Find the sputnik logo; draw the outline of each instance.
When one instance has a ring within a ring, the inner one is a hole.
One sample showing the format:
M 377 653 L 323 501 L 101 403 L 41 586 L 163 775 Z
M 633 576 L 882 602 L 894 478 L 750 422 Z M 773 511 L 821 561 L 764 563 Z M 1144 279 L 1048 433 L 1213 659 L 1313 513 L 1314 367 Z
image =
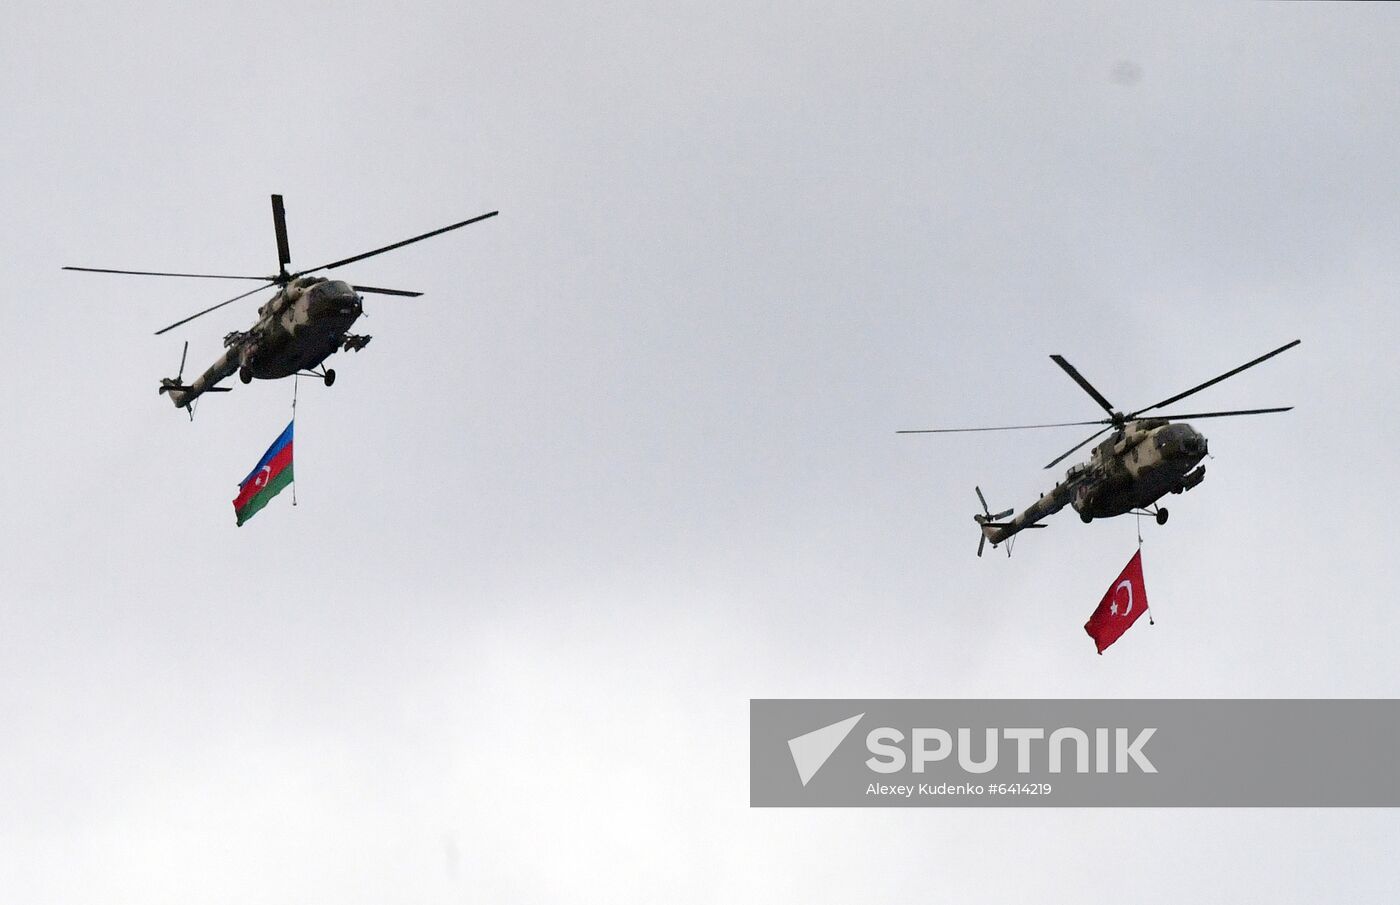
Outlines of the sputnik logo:
M 801 782 L 804 788 L 825 763 L 864 715 L 864 712 L 802 735 L 789 740 L 788 745 Z

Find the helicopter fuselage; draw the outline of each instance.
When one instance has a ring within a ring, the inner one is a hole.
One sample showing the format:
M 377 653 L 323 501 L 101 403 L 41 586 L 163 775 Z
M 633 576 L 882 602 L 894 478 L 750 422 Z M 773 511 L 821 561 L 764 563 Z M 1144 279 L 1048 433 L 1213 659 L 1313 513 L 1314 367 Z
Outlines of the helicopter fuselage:
M 259 309 L 259 318 L 249 331 L 229 333 L 225 338 L 226 352 L 185 389 L 170 389 L 169 394 L 176 407 L 184 406 L 235 372 L 245 384 L 254 379 L 277 379 L 314 369 L 346 343 L 349 329 L 363 312 L 362 299 L 348 283 L 310 276 L 297 278 L 281 289 Z M 356 337 L 362 342 L 368 338 Z
M 1069 470 L 1065 483 L 1073 482 L 1071 504 L 1084 520 L 1117 516 L 1150 506 L 1167 493 L 1182 492 L 1187 478 L 1208 452 L 1207 439 L 1188 424 L 1155 420 L 1132 422 L 1094 448 L 1089 464 Z
M 259 319 L 249 333 L 232 335 L 239 354 L 239 366 L 248 368 L 251 377 L 259 379 L 277 379 L 317 367 L 330 355 L 339 349 L 349 329 L 362 313 L 362 300 L 344 281 L 304 277 L 291 283 L 259 309 Z
M 996 545 L 1067 506 L 1073 506 L 1084 522 L 1126 514 L 1152 505 L 1168 493 L 1182 493 L 1196 486 L 1204 479 L 1205 471 L 1199 464 L 1209 451 L 1206 438 L 1188 424 L 1151 419 L 1129 422 L 1095 447 L 1088 462 L 1074 465 L 1054 488 L 1008 522 L 994 524 L 978 516 L 985 538 Z
M 271 202 L 278 259 L 278 270 L 270 275 L 220 274 L 64 266 L 65 270 L 144 276 L 257 281 L 264 285 L 215 304 L 156 331 L 156 336 L 266 289 L 277 287 L 276 294 L 259 309 L 258 319 L 250 330 L 230 332 L 224 339 L 225 353 L 199 377 L 187 384 L 183 382 L 188 345 L 186 341 L 177 378 L 163 378 L 157 391 L 193 415 L 192 402 L 206 392 L 228 392 L 231 388 L 216 385 L 236 371 L 244 384 L 256 379 L 272 380 L 312 371 L 338 349 L 360 351 L 372 338 L 347 333 L 363 312 L 361 293 L 405 297 L 420 297 L 423 292 L 346 283 L 309 274 L 331 270 L 370 258 L 497 216 L 495 210 L 358 254 L 304 270 L 289 272 L 291 257 L 282 195 L 272 194 Z M 336 374 L 328 367 L 317 375 L 330 387 Z
M 1041 520 L 1071 504 L 1085 522 L 1144 510 L 1169 493 L 1184 493 L 1203 482 L 1206 469 L 1198 463 L 1208 454 L 1207 439 L 1185 421 L 1289 412 L 1291 406 L 1140 416 L 1169 406 L 1251 368 L 1301 344 L 1297 339 L 1160 402 L 1123 414 L 1060 354 L 1049 357 L 1109 415 L 1100 420 L 991 427 L 943 428 L 903 430 L 898 433 L 958 433 L 1106 425 L 1046 465 L 1050 469 L 1106 432 L 1110 435 L 1091 450 L 1090 461 L 1070 467 L 1062 481 L 1009 521 L 1001 521 L 1014 512 L 1013 508 L 994 514 L 979 486 L 976 490 L 983 512 L 973 515 L 981 534 L 976 554 L 980 557 L 988 540 L 995 545 L 1026 529 L 1043 527 Z M 1167 521 L 1168 511 L 1160 506 L 1150 513 L 1160 526 Z

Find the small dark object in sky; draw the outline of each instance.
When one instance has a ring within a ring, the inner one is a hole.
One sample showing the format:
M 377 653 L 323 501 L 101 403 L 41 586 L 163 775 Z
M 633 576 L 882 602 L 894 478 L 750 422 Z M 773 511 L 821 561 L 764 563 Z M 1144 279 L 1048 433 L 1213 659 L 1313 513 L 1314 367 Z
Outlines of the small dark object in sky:
M 1111 68 L 1110 77 L 1115 83 L 1126 86 L 1134 85 L 1141 80 L 1143 73 L 1142 68 L 1134 62 L 1129 60 L 1120 60 Z

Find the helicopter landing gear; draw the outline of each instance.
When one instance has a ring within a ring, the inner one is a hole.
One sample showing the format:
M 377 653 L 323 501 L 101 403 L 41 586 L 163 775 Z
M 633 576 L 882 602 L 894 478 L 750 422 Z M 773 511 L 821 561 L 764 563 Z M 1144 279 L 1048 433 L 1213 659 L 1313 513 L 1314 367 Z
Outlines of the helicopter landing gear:
M 240 381 L 244 384 L 250 384 L 253 378 L 251 368 L 247 366 L 240 367 L 238 374 Z
M 336 379 L 336 373 L 333 369 L 324 367 L 319 371 L 299 371 L 295 372 L 297 376 L 302 376 L 318 378 L 322 380 L 325 386 L 329 387 L 333 385 Z
M 1169 513 L 1167 509 L 1156 505 L 1148 507 L 1143 507 L 1131 510 L 1131 513 L 1139 517 L 1144 516 L 1152 516 L 1158 525 L 1164 525 L 1168 522 Z

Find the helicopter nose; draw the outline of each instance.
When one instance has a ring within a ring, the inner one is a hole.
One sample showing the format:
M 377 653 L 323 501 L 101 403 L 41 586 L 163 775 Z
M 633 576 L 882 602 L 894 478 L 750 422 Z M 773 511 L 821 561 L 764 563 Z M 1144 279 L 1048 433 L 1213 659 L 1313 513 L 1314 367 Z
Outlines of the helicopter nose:
M 314 313 L 319 316 L 336 316 L 359 315 L 362 310 L 362 303 L 358 294 L 348 285 L 339 281 L 330 281 L 316 286 L 311 298 Z

